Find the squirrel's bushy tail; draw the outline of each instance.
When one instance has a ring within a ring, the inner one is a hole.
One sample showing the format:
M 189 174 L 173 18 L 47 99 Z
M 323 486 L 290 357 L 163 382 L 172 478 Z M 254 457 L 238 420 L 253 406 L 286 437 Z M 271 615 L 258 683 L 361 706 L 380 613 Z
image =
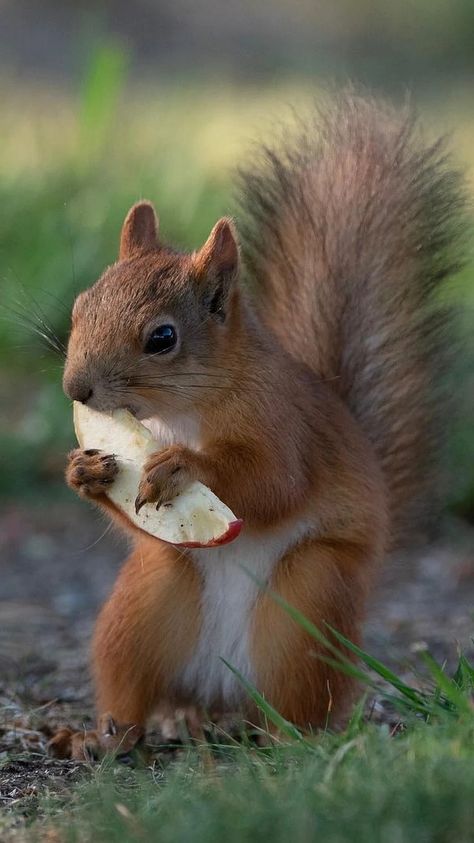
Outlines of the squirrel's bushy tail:
M 243 255 L 261 313 L 288 351 L 316 370 L 343 398 L 378 453 L 390 493 L 394 539 L 399 542 L 411 534 L 411 527 L 425 525 L 436 494 L 436 468 L 444 400 L 440 392 L 448 316 L 441 298 L 440 286 L 459 266 L 464 198 L 459 174 L 448 166 L 441 144 L 425 144 L 412 115 L 350 92 L 334 98 L 328 106 L 318 109 L 313 120 L 276 148 L 263 148 L 258 163 L 243 174 Z

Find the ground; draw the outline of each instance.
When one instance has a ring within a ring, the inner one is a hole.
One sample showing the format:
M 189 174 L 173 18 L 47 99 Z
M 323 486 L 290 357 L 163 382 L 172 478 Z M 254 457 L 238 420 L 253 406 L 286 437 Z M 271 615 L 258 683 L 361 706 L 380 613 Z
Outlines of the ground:
M 93 723 L 92 689 L 88 673 L 88 647 L 95 614 L 110 588 L 127 548 L 124 542 L 99 515 L 82 503 L 73 501 L 27 507 L 20 504 L 11 505 L 2 515 L 0 525 L 2 570 L 0 608 L 0 808 L 18 807 L 27 814 L 42 794 L 60 791 L 87 773 L 83 765 L 46 759 L 44 746 L 55 727 L 67 724 L 81 729 Z M 454 663 L 458 645 L 472 655 L 472 608 L 474 604 L 474 555 L 472 533 L 464 523 L 457 523 L 450 526 L 450 538 L 430 548 L 387 564 L 372 600 L 366 628 L 366 650 L 397 668 L 399 674 L 411 674 L 407 661 L 416 659 L 416 652 L 427 645 L 438 660 Z M 387 716 L 376 701 L 372 716 L 383 720 Z

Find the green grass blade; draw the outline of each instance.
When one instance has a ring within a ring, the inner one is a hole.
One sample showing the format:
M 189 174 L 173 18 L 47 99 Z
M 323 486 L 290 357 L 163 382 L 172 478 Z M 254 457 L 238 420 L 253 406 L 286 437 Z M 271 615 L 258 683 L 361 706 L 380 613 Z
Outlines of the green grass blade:
M 463 653 L 460 653 L 457 668 L 455 673 L 453 676 L 453 681 L 461 691 L 474 691 L 474 667 L 469 662 Z
M 283 734 L 292 739 L 306 744 L 302 734 L 295 726 L 288 721 L 269 703 L 265 699 L 261 693 L 242 675 L 238 669 L 222 658 L 223 662 L 236 677 L 245 689 L 252 700 L 265 715 L 269 721 L 273 723 Z
M 356 655 L 370 668 L 394 688 L 414 702 L 424 707 L 424 700 L 418 691 L 405 683 L 396 674 L 377 659 L 364 651 L 328 624 L 326 625 L 336 639 Z
M 271 590 L 268 586 L 266 582 L 257 577 L 250 569 L 243 565 L 238 565 L 259 587 L 261 591 L 269 596 L 287 612 L 307 632 L 320 643 L 324 644 L 333 654 L 340 655 L 340 650 L 332 644 L 332 642 L 302 613 L 283 598 L 276 592 Z
M 378 690 L 378 687 L 372 678 L 366 673 L 349 660 L 345 662 L 320 653 L 314 655 L 317 659 L 350 677 L 355 679 L 365 685 L 370 687 L 374 690 Z
M 344 656 L 340 649 L 333 644 L 321 631 L 298 610 L 274 592 L 268 592 L 302 628 L 324 647 L 330 651 L 336 657 L 332 660 L 322 654 L 317 657 L 335 668 L 367 684 L 374 686 L 367 674 L 357 668 L 352 660 Z M 428 709 L 426 701 L 420 693 L 406 684 L 394 673 L 382 663 L 367 653 L 329 625 L 325 625 L 338 641 L 357 656 L 370 668 L 393 687 L 409 699 L 414 708 L 421 713 L 428 714 Z
M 356 703 L 353 708 L 346 730 L 348 738 L 352 738 L 359 734 L 363 730 L 365 722 L 365 708 L 367 700 L 367 694 L 364 694 Z
M 438 686 L 441 690 L 445 697 L 458 712 L 472 717 L 474 714 L 474 709 L 469 698 L 457 685 L 454 680 L 447 676 L 443 669 L 429 653 L 423 652 L 422 658 Z
M 319 629 L 302 613 L 278 594 L 259 581 L 252 572 L 244 568 L 248 574 L 273 599 L 281 606 L 290 617 L 315 640 L 333 655 L 332 659 L 323 654 L 317 654 L 317 657 L 335 668 L 366 684 L 374 686 L 367 674 L 355 666 L 353 661 L 348 657 Z M 407 698 L 418 712 L 427 715 L 430 711 L 425 698 L 417 690 L 412 688 L 405 683 L 392 671 L 382 663 L 367 653 L 336 630 L 326 623 L 325 625 L 339 642 L 388 683 Z

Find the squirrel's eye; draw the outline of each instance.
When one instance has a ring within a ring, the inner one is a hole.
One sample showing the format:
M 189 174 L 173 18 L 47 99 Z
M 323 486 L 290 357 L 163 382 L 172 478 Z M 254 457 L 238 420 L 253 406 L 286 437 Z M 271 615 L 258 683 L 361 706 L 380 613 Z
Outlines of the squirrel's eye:
M 146 354 L 160 354 L 169 352 L 176 345 L 177 339 L 177 334 L 175 328 L 171 325 L 166 324 L 158 327 L 152 331 L 146 342 L 144 350 Z

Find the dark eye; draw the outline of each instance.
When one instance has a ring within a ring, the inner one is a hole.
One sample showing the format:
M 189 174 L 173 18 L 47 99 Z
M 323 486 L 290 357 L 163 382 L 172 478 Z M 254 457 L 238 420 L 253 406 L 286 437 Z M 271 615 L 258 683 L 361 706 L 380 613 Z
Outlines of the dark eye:
M 160 354 L 169 352 L 176 344 L 177 340 L 177 334 L 175 328 L 171 325 L 164 324 L 158 327 L 152 331 L 146 342 L 144 350 L 146 354 Z

